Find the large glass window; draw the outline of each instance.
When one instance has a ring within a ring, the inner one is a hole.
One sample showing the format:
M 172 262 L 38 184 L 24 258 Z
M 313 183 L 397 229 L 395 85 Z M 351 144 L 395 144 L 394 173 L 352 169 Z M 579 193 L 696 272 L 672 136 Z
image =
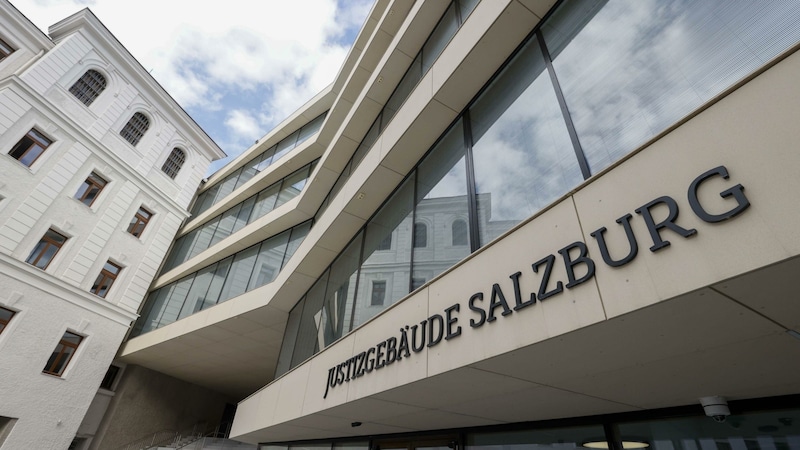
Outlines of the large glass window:
M 312 223 L 308 221 L 291 229 L 263 241 L 172 283 L 151 292 L 131 335 L 136 336 L 168 324 L 273 281 L 286 261 L 293 255 L 310 229 Z
M 12 310 L 2 307 L 0 307 L 0 333 L 2 333 L 16 312 Z
M 271 165 L 276 162 L 283 156 L 319 131 L 327 114 L 327 110 L 296 131 L 265 151 L 246 162 L 242 168 L 229 175 L 206 190 L 198 196 L 192 209 L 192 215 L 198 215 L 225 197 Z
M 325 347 L 339 338 L 350 329 L 356 293 L 356 289 L 363 233 L 360 233 L 350 244 L 331 266 L 329 278 L 322 310 L 321 325 L 321 336 L 324 341 L 321 348 Z
M 413 277 L 431 279 L 471 253 L 469 247 L 452 247 L 447 238 L 446 228 L 454 217 L 465 217 L 469 215 L 469 205 L 467 186 L 463 122 L 458 121 L 435 146 L 419 167 L 417 171 L 417 183 L 414 232 Z
M 480 246 L 485 244 L 542 208 L 583 180 L 560 108 L 537 41 L 532 38 L 475 102 L 469 111 L 471 119 L 480 241 Z
M 542 28 L 562 88 L 583 149 L 593 173 L 604 168 L 715 96 L 800 39 L 800 4 L 794 2 L 710 1 L 579 0 L 563 3 Z

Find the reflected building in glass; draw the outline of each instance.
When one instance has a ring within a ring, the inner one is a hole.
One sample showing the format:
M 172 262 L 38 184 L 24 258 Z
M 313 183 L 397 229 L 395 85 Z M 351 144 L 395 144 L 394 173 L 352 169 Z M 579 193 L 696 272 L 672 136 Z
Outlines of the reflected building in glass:
M 116 361 L 129 367 L 106 419 L 108 442 L 121 443 L 121 419 L 157 409 L 164 419 L 135 423 L 143 436 L 200 398 L 204 408 L 219 408 L 221 434 L 266 449 L 334 448 L 373 449 L 655 448 L 659 450 L 800 450 L 800 308 L 794 298 L 800 259 L 800 217 L 792 199 L 799 188 L 800 93 L 800 4 L 793 1 L 518 0 L 386 1 L 377 0 L 334 82 L 202 185 Z M 141 384 L 171 383 L 170 405 L 136 395 Z M 705 411 L 699 401 L 717 396 L 722 413 Z

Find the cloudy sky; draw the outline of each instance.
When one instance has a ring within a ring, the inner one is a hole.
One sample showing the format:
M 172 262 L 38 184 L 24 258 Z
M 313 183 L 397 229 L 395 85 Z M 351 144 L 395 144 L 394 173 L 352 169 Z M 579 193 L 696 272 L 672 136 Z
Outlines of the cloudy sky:
M 14 5 L 43 31 L 56 22 L 88 6 L 117 38 L 228 154 L 229 158 L 212 166 L 212 172 L 243 151 L 323 88 L 333 81 L 372 4 L 372 0 L 227 0 L 223 2 L 206 0 L 139 0 L 133 5 L 114 0 L 10 0 Z

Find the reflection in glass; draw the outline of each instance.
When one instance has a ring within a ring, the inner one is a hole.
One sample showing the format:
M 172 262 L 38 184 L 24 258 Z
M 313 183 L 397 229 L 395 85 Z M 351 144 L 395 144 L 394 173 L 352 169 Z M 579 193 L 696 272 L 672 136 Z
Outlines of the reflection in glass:
M 410 271 L 411 249 L 410 244 L 413 201 L 413 177 L 410 177 L 395 193 L 370 221 L 366 228 L 363 254 L 364 258 L 361 266 L 356 310 L 353 321 L 353 328 L 358 326 L 408 293 Z M 374 280 L 385 280 L 387 284 L 383 305 L 371 305 L 369 288 Z M 395 244 L 388 247 L 384 245 L 388 236 L 390 244 L 393 233 L 397 237 Z
M 763 64 L 800 38 L 800 2 L 711 1 L 597 0 L 564 2 L 543 27 L 543 32 L 580 141 L 592 171 L 596 173 L 671 125 Z
M 290 231 L 286 231 L 263 242 L 259 250 L 252 275 L 248 284 L 247 291 L 254 289 L 268 283 L 272 282 L 279 272 L 289 238 Z
M 601 425 L 570 427 L 504 432 L 469 434 L 467 440 L 467 450 L 567 450 L 578 449 L 585 450 L 581 443 L 605 438 L 604 431 Z
M 417 186 L 414 233 L 415 237 L 413 259 L 413 277 L 431 279 L 471 253 L 469 247 L 454 247 L 450 245 L 448 231 L 454 219 L 468 217 L 469 211 L 467 192 L 464 134 L 462 122 L 460 119 L 435 146 L 417 169 Z
M 531 39 L 516 57 L 492 83 L 470 109 L 473 138 L 473 149 L 480 237 L 480 246 L 485 244 L 550 203 L 583 180 L 560 108 L 551 83 L 537 40 Z
M 291 368 L 296 366 L 319 351 L 320 346 L 317 338 L 322 308 L 329 271 L 326 271 L 307 293 L 306 296 L 295 345 L 292 355 Z
M 219 299 L 220 303 L 239 295 L 247 291 L 247 287 L 253 270 L 260 245 L 256 244 L 236 254 L 227 277 Z
M 321 313 L 319 334 L 322 341 L 320 348 L 324 348 L 339 338 L 350 329 L 351 320 L 356 291 L 356 280 L 358 276 L 359 260 L 363 233 L 360 233 L 331 265 L 329 278 L 326 290 L 326 294 Z
M 646 442 L 650 445 L 649 450 L 729 450 L 733 449 L 752 450 L 800 450 L 800 410 L 795 409 L 736 415 L 728 417 L 725 423 L 718 423 L 705 416 L 624 423 L 618 426 L 622 440 L 636 440 Z

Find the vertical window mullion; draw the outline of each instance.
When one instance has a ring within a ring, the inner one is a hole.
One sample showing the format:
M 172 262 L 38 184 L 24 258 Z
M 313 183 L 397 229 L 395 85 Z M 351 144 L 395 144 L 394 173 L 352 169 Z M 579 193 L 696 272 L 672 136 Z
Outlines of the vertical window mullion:
M 463 112 L 462 118 L 464 133 L 465 154 L 467 182 L 468 209 L 470 252 L 475 252 L 480 246 L 479 222 L 477 208 L 477 191 L 472 146 L 473 146 L 471 121 L 468 109 Z
M 589 165 L 581 145 L 564 96 L 562 91 L 553 66 L 551 57 L 540 29 L 537 29 L 535 33 L 544 58 L 545 64 L 553 86 L 568 132 L 576 157 L 584 179 L 588 179 L 591 175 Z
M 413 287 L 414 260 L 416 243 L 415 242 L 415 229 L 416 221 L 418 181 L 417 173 L 419 168 L 415 168 L 411 175 L 414 178 L 413 183 L 414 188 L 412 195 L 412 218 L 410 230 L 411 230 L 411 249 L 409 267 L 409 274 L 407 286 L 408 287 L 407 294 L 413 291 Z

